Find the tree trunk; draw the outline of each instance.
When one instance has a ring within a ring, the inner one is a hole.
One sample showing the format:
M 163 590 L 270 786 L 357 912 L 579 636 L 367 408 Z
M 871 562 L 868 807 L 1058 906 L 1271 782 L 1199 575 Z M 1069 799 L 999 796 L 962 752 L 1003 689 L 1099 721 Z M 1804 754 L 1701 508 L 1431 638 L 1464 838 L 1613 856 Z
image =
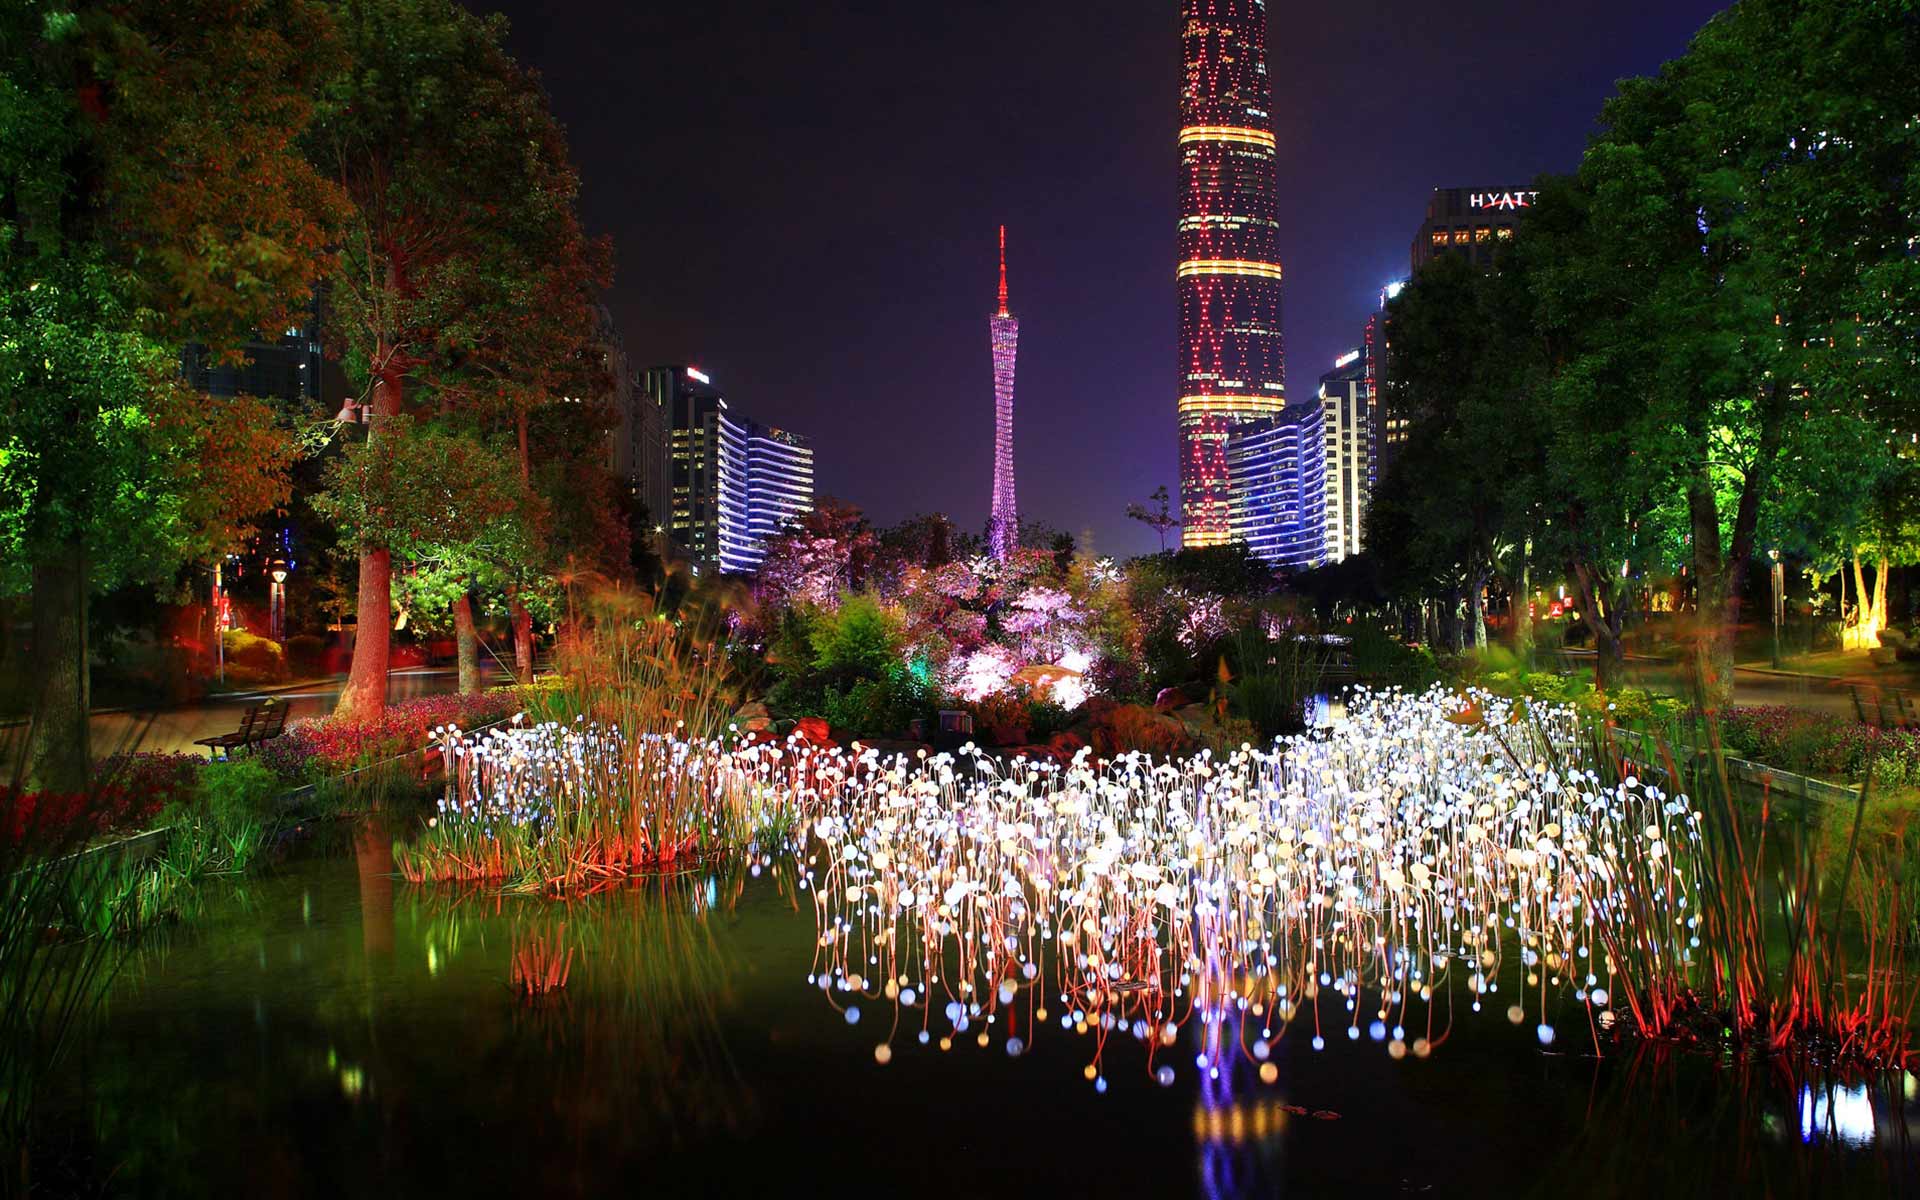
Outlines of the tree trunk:
M 530 684 L 533 679 L 533 649 L 532 618 L 529 610 L 516 593 L 509 602 L 513 632 L 516 676 L 521 684 Z
M 1523 542 L 1517 591 L 1511 601 L 1514 632 L 1514 649 L 1523 667 L 1530 670 L 1533 666 L 1533 652 L 1534 638 L 1531 593 L 1531 538 Z
M 88 582 L 85 544 L 75 541 L 48 552 L 34 563 L 32 577 L 33 665 L 37 686 L 29 726 L 26 758 L 29 778 L 40 789 L 79 794 L 87 790 L 90 772 L 90 707 L 87 632 Z
M 1486 575 L 1482 573 L 1468 579 L 1469 595 L 1468 602 L 1470 630 L 1474 649 L 1483 655 L 1487 647 L 1485 592 L 1486 588 Z
M 1449 588 L 1444 598 L 1441 616 L 1442 639 L 1448 652 L 1457 655 L 1465 649 L 1462 598 L 1458 585 Z
M 461 694 L 474 694 L 481 691 L 477 637 L 470 593 L 462 592 L 452 603 L 457 647 L 459 690 Z
M 510 613 L 514 644 L 516 678 L 522 685 L 531 684 L 533 677 L 532 617 L 516 589 L 510 596 Z M 528 410 L 523 406 L 517 406 L 516 413 L 517 449 L 522 484 L 529 489 L 531 472 Z
M 1620 634 L 1621 617 L 1617 606 L 1607 603 L 1601 584 L 1606 577 L 1605 571 L 1588 563 L 1574 563 L 1570 571 L 1582 620 L 1593 635 L 1595 644 L 1594 687 L 1602 691 L 1611 690 L 1620 680 L 1624 664 L 1623 649 Z
M 1732 705 L 1734 686 L 1734 642 L 1741 614 L 1746 571 L 1756 546 L 1759 498 L 1770 482 L 1772 462 L 1779 449 L 1783 418 L 1778 383 L 1770 383 L 1761 398 L 1759 444 L 1752 464 L 1744 471 L 1730 538 L 1723 552 L 1714 484 L 1704 463 L 1689 485 L 1688 499 L 1698 593 L 1699 630 L 1697 660 L 1700 702 L 1705 712 L 1716 713 Z
M 1731 705 L 1733 686 L 1733 637 L 1739 610 L 1738 580 L 1730 578 L 1732 564 L 1722 550 L 1718 510 L 1711 481 L 1702 473 L 1687 490 L 1696 581 L 1696 627 L 1694 631 L 1694 672 L 1697 697 L 1704 711 L 1717 713 Z
M 1885 554 L 1878 558 L 1876 587 L 1874 605 L 1874 623 L 1876 631 L 1887 626 L 1888 595 L 1890 580 L 1890 560 Z
M 361 548 L 356 606 L 356 635 L 348 680 L 336 708 L 336 713 L 358 718 L 374 717 L 385 709 L 391 636 L 391 553 L 383 546 Z M 379 425 L 381 419 L 399 414 L 401 402 L 401 379 L 390 371 L 375 381 L 372 400 L 373 421 L 369 430 L 369 441 L 381 436 Z M 377 361 L 390 361 L 389 356 L 377 355 Z
M 391 553 L 384 547 L 363 549 L 360 555 L 356 607 L 356 634 L 348 679 L 335 710 L 338 714 L 359 718 L 376 716 L 383 711 L 386 697 L 391 635 Z

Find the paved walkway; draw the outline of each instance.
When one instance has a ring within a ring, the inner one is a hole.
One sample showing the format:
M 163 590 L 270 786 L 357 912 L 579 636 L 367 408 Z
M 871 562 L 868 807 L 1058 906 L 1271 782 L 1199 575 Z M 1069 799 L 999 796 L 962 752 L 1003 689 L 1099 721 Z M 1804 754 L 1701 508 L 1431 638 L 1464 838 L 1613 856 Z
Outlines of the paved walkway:
M 270 696 L 289 702 L 288 721 L 324 716 L 331 712 L 345 683 L 345 675 L 291 687 L 222 695 L 184 706 L 142 711 L 95 712 L 91 721 L 92 751 L 97 758 L 128 750 L 206 753 L 205 747 L 194 746 L 195 741 L 236 730 L 248 707 Z M 388 702 L 420 696 L 455 692 L 459 684 L 456 667 L 395 669 L 388 674 Z M 506 675 L 496 668 L 483 672 L 483 683 L 489 687 L 506 681 Z
M 1756 666 L 1735 666 L 1734 703 L 1741 705 L 1779 705 L 1850 717 L 1855 715 L 1852 686 L 1879 686 L 1826 676 L 1804 674 Z M 1691 678 L 1687 666 L 1663 660 L 1629 656 L 1624 664 L 1627 683 L 1665 694 L 1684 696 L 1691 695 Z M 1562 656 L 1571 668 L 1591 672 L 1592 655 L 1591 651 L 1562 651 Z

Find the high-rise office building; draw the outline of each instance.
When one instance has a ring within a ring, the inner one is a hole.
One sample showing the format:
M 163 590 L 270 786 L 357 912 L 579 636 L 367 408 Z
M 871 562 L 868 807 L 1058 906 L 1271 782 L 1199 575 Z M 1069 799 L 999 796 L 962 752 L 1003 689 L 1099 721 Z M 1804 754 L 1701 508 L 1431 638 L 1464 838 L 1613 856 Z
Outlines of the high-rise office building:
M 999 265 L 998 308 L 989 321 L 995 404 L 995 450 L 989 524 L 989 547 L 994 558 L 1004 560 L 1019 541 L 1013 453 L 1013 400 L 1019 321 L 1009 311 L 1006 267 L 1005 226 L 999 229 Z
M 652 372 L 636 373 L 609 311 L 603 305 L 598 308 L 598 339 L 609 381 L 609 401 L 618 418 L 612 434 L 611 466 L 637 506 L 643 508 L 647 527 L 664 529 L 670 517 L 671 497 L 664 433 L 665 412 L 659 392 L 671 386 L 666 380 L 655 380 Z
M 1374 398 L 1368 382 L 1364 351 L 1356 348 L 1337 359 L 1333 370 L 1322 376 L 1318 387 L 1324 470 L 1324 556 L 1327 561 L 1339 561 L 1362 551 L 1364 523 L 1376 477 Z
M 1288 406 L 1278 415 L 1236 425 L 1229 433 L 1226 455 L 1231 480 L 1230 527 L 1233 540 L 1246 543 L 1251 552 L 1274 567 L 1305 571 L 1321 564 L 1326 557 L 1324 418 L 1321 401 L 1315 400 Z
M 1445 253 L 1461 253 L 1478 266 L 1490 266 L 1496 246 L 1512 237 L 1523 213 L 1537 201 L 1538 191 L 1522 187 L 1499 188 L 1435 188 L 1430 196 L 1426 218 L 1416 234 L 1411 249 L 1411 267 L 1416 272 L 1422 265 Z
M 1375 486 L 1388 471 L 1400 448 L 1406 441 L 1409 423 L 1404 414 L 1397 414 L 1388 406 L 1385 385 L 1389 371 L 1391 340 L 1387 304 L 1398 295 L 1404 283 L 1397 281 L 1382 289 L 1379 306 L 1367 317 L 1362 336 L 1362 356 L 1364 385 L 1372 403 L 1373 430 L 1372 435 L 1374 464 L 1372 482 Z
M 1231 539 L 1230 468 L 1225 451 L 1235 425 L 1278 414 L 1286 406 L 1281 322 L 1282 272 L 1278 250 L 1276 153 L 1266 59 L 1267 17 L 1262 0 L 1182 0 L 1183 79 L 1179 141 L 1181 179 L 1176 282 L 1179 316 L 1179 400 L 1180 503 L 1184 545 L 1223 545 Z
M 654 367 L 645 374 L 645 392 L 659 403 L 667 425 L 666 475 L 669 485 L 667 530 L 671 540 L 701 568 L 732 574 L 751 572 L 763 561 L 765 541 L 787 521 L 813 507 L 813 449 L 800 434 L 762 425 L 732 410 L 709 376 L 692 365 Z

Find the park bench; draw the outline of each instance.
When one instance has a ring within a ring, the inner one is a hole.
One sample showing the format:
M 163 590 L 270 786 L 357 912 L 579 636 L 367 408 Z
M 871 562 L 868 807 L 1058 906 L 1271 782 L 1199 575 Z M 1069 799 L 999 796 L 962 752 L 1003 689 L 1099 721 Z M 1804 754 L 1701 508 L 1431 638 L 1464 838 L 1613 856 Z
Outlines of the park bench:
M 1863 698 L 1861 686 L 1853 685 L 1850 690 L 1857 719 L 1862 723 L 1885 728 L 1908 728 L 1920 723 L 1913 703 L 1904 691 L 1878 687 L 1868 689 L 1868 695 Z
M 284 733 L 288 705 L 284 701 L 268 700 L 247 709 L 240 725 L 234 732 L 197 740 L 194 744 L 208 747 L 211 758 L 231 757 L 233 751 L 259 745 Z

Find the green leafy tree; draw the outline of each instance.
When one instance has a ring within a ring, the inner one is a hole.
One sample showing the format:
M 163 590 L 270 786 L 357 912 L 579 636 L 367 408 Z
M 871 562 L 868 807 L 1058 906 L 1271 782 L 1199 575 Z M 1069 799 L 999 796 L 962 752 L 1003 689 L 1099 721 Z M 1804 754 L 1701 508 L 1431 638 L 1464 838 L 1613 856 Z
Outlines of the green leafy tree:
M 1622 372 L 1621 354 L 1640 359 L 1627 411 L 1655 434 L 1637 448 L 1669 475 L 1684 504 L 1687 550 L 1698 603 L 1697 668 L 1703 700 L 1718 707 L 1731 697 L 1733 634 L 1765 514 L 1795 465 L 1819 456 L 1855 422 L 1899 407 L 1900 364 L 1912 362 L 1910 323 L 1915 284 L 1912 164 L 1920 154 L 1920 80 L 1910 66 L 1920 55 L 1920 29 L 1908 6 L 1865 0 L 1743 0 L 1703 27 L 1685 54 L 1654 78 L 1628 81 L 1602 111 L 1603 129 L 1583 158 L 1579 179 L 1590 194 L 1595 267 L 1633 307 L 1637 337 L 1594 349 L 1573 369 Z
M 319 86 L 339 62 L 325 11 L 307 0 L 271 4 L 198 0 L 133 0 L 109 6 L 18 0 L 0 11 L 0 412 L 0 544 L 6 548 L 7 584 L 33 593 L 35 712 L 27 751 L 31 770 L 47 787 L 83 788 L 89 759 L 86 625 L 89 592 L 107 585 L 168 575 L 181 561 L 227 548 L 246 519 L 284 491 L 288 448 L 265 410 L 249 401 L 216 404 L 184 393 L 171 354 L 182 340 L 229 347 L 307 305 L 340 212 L 338 192 L 296 150 Z

